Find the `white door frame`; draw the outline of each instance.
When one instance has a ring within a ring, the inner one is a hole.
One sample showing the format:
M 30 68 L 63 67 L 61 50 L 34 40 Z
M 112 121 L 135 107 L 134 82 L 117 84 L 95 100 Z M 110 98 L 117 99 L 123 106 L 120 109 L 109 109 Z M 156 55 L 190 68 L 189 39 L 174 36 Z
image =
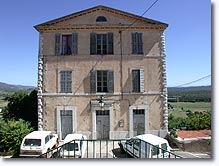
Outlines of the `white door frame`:
M 58 106 L 56 107 L 57 123 L 57 134 L 58 134 L 60 139 L 62 139 L 61 123 L 61 115 L 60 117 L 61 110 L 71 110 L 72 112 L 72 129 L 73 129 L 72 133 L 75 133 L 77 128 L 77 122 L 76 107 L 74 106 Z
M 91 104 L 92 120 L 92 139 L 97 139 L 96 126 L 96 110 L 109 110 L 109 122 L 110 128 L 109 135 L 109 139 L 113 139 L 114 124 L 113 107 L 113 101 L 109 100 L 104 101 L 104 106 L 102 109 L 99 105 L 99 102 L 96 100 L 91 100 Z
M 130 138 L 134 136 L 133 125 L 133 110 L 144 109 L 145 111 L 145 132 L 146 134 L 149 129 L 149 109 L 148 105 L 138 105 L 136 106 L 130 106 L 129 109 L 129 136 Z

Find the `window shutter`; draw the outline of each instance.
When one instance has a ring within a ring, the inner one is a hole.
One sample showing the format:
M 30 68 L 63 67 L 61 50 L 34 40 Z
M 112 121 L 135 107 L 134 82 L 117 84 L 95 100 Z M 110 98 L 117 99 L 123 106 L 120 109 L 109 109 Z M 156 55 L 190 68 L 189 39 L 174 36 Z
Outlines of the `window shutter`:
M 132 54 L 136 54 L 137 53 L 137 49 L 136 38 L 136 33 L 132 33 Z
M 144 74 L 144 69 L 140 69 L 140 92 L 144 93 L 142 92 L 144 92 L 144 81 L 145 83 Z
M 138 38 L 137 43 L 137 53 L 139 54 L 143 54 L 143 48 L 142 37 L 142 33 L 137 33 L 137 40 Z
M 109 93 L 113 93 L 114 91 L 114 72 L 110 70 L 107 72 L 107 85 L 108 91 Z
M 91 33 L 90 36 L 90 54 L 96 54 L 97 50 L 96 49 L 96 33 Z
M 114 50 L 113 49 L 113 33 L 108 33 L 108 47 L 107 54 L 113 54 Z
M 55 55 L 60 55 L 60 47 L 61 35 L 62 34 L 58 33 L 56 34 L 55 35 Z
M 95 70 L 91 70 L 90 73 L 90 92 L 92 93 L 96 93 L 96 71 Z
M 78 34 L 76 33 L 72 33 L 72 53 L 73 55 L 77 55 L 78 53 Z

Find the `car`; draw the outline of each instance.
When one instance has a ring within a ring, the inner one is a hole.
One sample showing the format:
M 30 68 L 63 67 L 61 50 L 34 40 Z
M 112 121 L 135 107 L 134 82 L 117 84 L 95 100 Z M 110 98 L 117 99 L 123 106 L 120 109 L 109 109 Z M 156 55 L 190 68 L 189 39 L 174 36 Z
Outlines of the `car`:
M 50 151 L 52 149 L 57 147 L 58 145 L 58 135 L 53 133 L 52 131 L 34 131 L 30 133 L 23 138 L 20 148 L 20 152 L 19 156 L 22 157 L 38 157 L 42 156 L 43 157 L 50 158 L 53 152 L 47 152 Z M 41 155 L 46 154 L 43 156 Z
M 168 158 L 170 153 L 169 153 L 171 148 L 170 147 L 168 141 L 165 139 L 152 134 L 141 134 L 143 135 L 138 135 L 134 137 L 127 140 L 121 141 L 119 144 L 121 150 L 127 153 L 133 157 L 136 158 Z
M 65 138 L 63 143 L 64 143 L 62 147 L 61 153 L 60 157 L 61 156 L 64 158 L 83 158 L 85 156 L 86 148 L 87 150 L 86 141 L 84 141 L 88 138 L 86 136 L 82 134 L 78 134 L 74 133 L 75 134 L 67 134 Z

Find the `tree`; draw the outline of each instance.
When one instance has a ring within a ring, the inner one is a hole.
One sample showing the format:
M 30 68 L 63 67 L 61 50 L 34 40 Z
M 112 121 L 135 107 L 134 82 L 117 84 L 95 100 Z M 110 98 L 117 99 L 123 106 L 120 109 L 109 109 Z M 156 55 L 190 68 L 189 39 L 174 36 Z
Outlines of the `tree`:
M 37 111 L 37 92 L 38 91 L 34 90 L 29 94 L 25 91 L 19 91 L 5 98 L 9 103 L 8 104 L 3 110 L 3 119 L 7 121 L 12 119 L 17 120 L 22 119 L 26 121 L 30 122 L 31 126 L 35 128 L 33 129 L 37 129 L 37 116 L 38 118 Z
M 21 143 L 24 137 L 25 136 L 29 133 L 33 131 L 33 129 L 34 128 L 30 127 L 30 123 L 23 121 L 25 120 L 19 119 L 18 121 L 12 120 L 5 121 L 2 119 L 0 119 L 0 127 L 1 125 L 0 132 L 0 151 L 3 152 L 8 152 L 14 154 L 14 153 L 18 153 L 20 148 Z

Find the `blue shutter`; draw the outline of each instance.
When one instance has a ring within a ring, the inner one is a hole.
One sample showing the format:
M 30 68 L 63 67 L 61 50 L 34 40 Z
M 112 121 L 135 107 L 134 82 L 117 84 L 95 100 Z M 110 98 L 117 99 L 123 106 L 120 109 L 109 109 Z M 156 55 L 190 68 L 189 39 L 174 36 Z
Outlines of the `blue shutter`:
M 61 35 L 62 34 L 59 33 L 55 34 L 55 55 L 60 55 L 60 49 L 61 45 L 60 47 L 61 41 Z
M 114 52 L 113 48 L 114 50 L 113 45 L 113 33 L 108 33 L 108 35 L 107 36 L 109 37 L 107 37 L 108 41 L 107 45 L 108 43 L 107 50 L 107 54 L 113 54 Z
M 92 54 L 96 54 L 97 53 L 96 42 L 96 33 L 91 33 L 90 36 L 90 52 L 91 56 Z
M 96 93 L 96 71 L 95 70 L 91 70 L 90 73 L 90 92 L 92 93 Z
M 114 72 L 110 70 L 107 72 L 107 85 L 108 91 L 109 93 L 113 93 L 114 91 Z
M 72 53 L 73 55 L 77 55 L 78 53 L 78 34 L 76 33 L 72 33 Z

